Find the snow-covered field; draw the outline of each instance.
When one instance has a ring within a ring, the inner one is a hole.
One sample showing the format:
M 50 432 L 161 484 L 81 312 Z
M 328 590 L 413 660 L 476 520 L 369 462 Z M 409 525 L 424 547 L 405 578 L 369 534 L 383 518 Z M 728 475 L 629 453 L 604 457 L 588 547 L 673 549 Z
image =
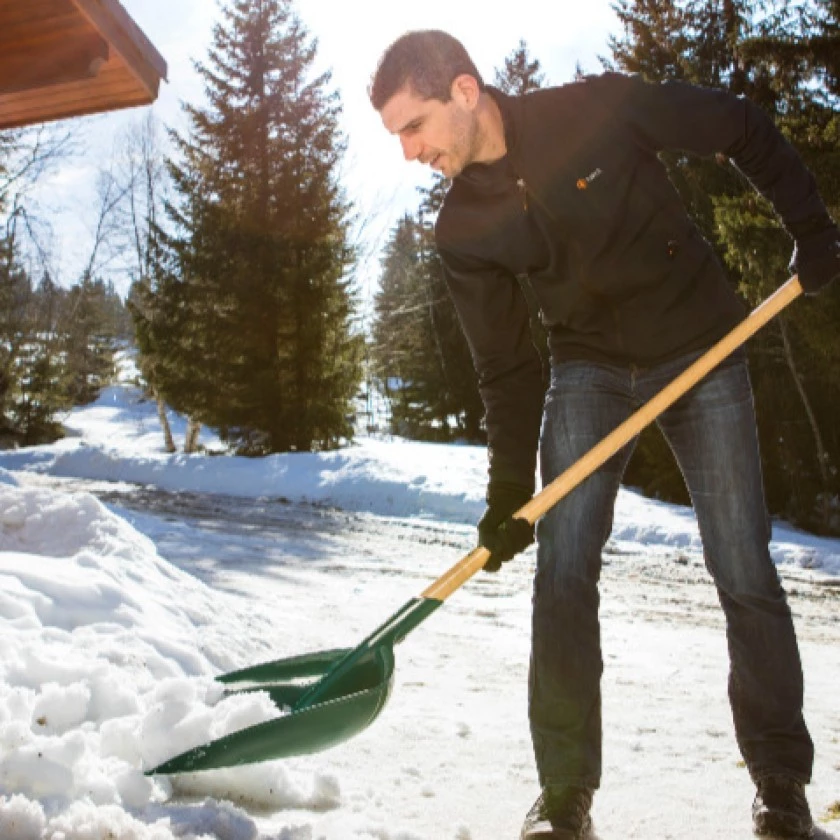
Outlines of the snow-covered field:
M 525 812 L 537 793 L 525 709 L 532 550 L 494 576 L 480 573 L 398 647 L 395 692 L 377 722 L 354 739 L 325 753 L 242 768 L 173 777 L 145 777 L 143 771 L 185 748 L 281 713 L 261 694 L 223 697 L 215 674 L 272 658 L 356 643 L 473 547 L 474 523 L 483 509 L 484 450 L 366 438 L 343 452 L 252 459 L 164 454 L 155 410 L 130 384 L 122 384 L 67 420 L 74 435 L 52 446 L 0 453 L 0 832 L 2 840 L 168 840 L 175 837 L 245 840 L 515 840 Z M 622 491 L 603 575 L 605 776 L 593 810 L 600 839 L 748 838 L 752 788 L 735 746 L 726 697 L 726 654 L 721 615 L 705 572 L 692 512 Z M 840 541 L 813 538 L 777 522 L 772 550 L 792 599 L 806 672 L 806 713 L 818 751 L 810 794 L 823 839 L 840 835 Z

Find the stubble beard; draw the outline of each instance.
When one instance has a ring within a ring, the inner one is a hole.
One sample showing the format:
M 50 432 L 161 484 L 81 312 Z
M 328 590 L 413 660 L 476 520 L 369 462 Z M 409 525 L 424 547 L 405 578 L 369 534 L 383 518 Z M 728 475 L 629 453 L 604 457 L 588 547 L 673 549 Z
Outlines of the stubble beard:
M 447 178 L 451 179 L 460 174 L 466 167 L 475 162 L 481 146 L 481 136 L 478 123 L 469 115 L 465 115 L 461 118 L 456 120 L 453 127 L 453 139 L 452 148 L 447 157 L 452 166 L 451 171 L 447 172 L 442 170 L 442 174 Z

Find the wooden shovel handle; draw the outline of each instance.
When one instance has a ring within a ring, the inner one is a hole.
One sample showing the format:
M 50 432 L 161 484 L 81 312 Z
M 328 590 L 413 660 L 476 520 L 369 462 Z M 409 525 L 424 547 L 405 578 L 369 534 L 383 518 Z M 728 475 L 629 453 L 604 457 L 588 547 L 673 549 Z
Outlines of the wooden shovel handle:
M 617 452 L 729 355 L 802 293 L 798 277 L 794 276 L 751 312 L 749 316 L 657 394 L 516 512 L 515 516 L 522 518 L 533 524 L 560 500 Z M 444 600 L 483 567 L 489 557 L 488 549 L 479 546 L 464 557 L 422 593 L 422 597 Z

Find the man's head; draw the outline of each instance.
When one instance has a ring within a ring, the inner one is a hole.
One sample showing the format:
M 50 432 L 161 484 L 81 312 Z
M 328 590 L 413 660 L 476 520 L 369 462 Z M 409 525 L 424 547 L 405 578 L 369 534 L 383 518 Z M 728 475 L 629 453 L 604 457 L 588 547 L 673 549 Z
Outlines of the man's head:
M 422 30 L 409 32 L 397 39 L 382 55 L 369 87 L 369 96 L 374 108 L 381 112 L 386 103 L 399 91 L 408 85 L 421 99 L 436 99 L 444 103 L 450 101 L 452 84 L 459 75 L 466 74 L 473 76 L 478 83 L 480 91 L 484 88 L 483 80 L 463 45 L 456 38 L 441 30 Z
M 400 138 L 406 160 L 418 160 L 452 179 L 469 164 L 481 159 L 486 141 L 482 115 L 484 83 L 472 60 L 461 43 L 449 34 L 436 30 L 408 32 L 391 45 L 382 56 L 369 87 L 369 95 L 374 108 L 379 111 L 386 129 Z

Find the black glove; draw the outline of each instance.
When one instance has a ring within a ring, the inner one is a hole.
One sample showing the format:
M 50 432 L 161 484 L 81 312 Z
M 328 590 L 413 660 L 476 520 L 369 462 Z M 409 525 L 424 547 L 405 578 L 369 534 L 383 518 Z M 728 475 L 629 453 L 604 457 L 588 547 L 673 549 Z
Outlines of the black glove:
M 534 542 L 534 526 L 520 518 L 513 518 L 512 514 L 530 500 L 532 494 L 528 488 L 514 483 L 490 480 L 486 497 L 488 506 L 478 525 L 478 543 L 490 551 L 491 555 L 484 567 L 485 571 L 494 572 L 499 570 L 503 562 L 507 562 Z
M 801 286 L 806 294 L 815 294 L 840 276 L 840 231 L 834 223 L 830 223 L 818 231 L 805 233 L 795 238 L 795 245 L 790 264 L 790 270 L 798 275 Z

